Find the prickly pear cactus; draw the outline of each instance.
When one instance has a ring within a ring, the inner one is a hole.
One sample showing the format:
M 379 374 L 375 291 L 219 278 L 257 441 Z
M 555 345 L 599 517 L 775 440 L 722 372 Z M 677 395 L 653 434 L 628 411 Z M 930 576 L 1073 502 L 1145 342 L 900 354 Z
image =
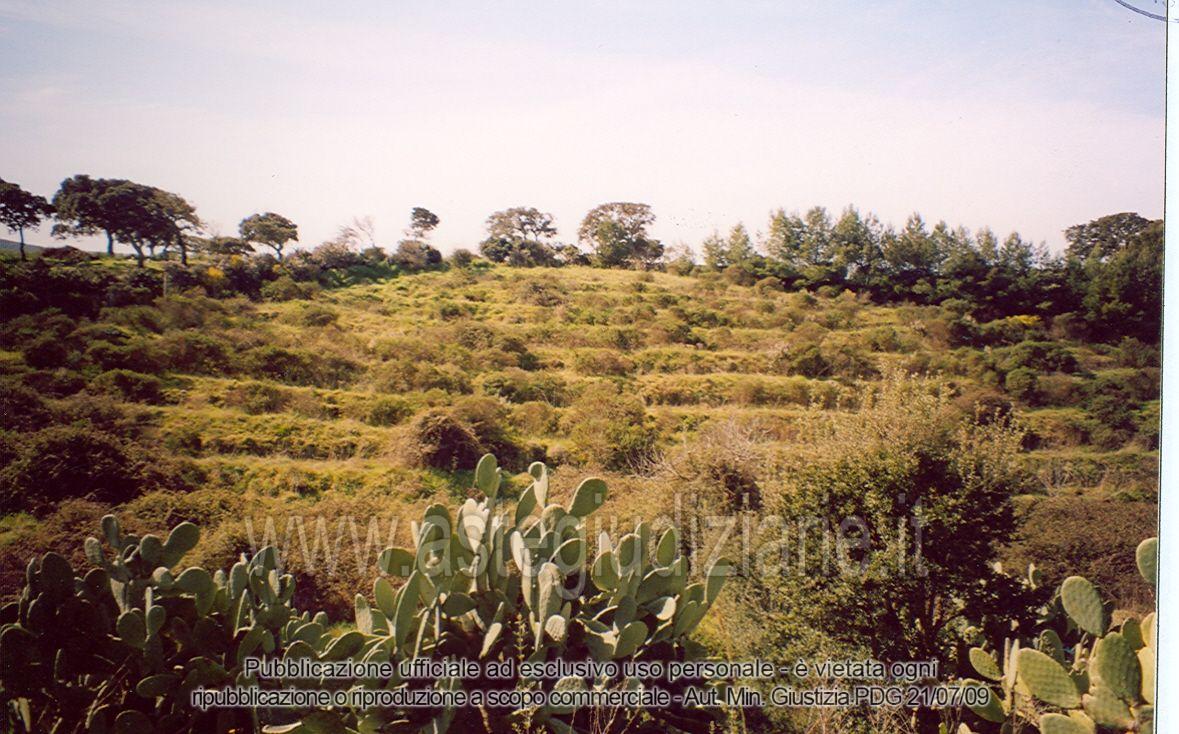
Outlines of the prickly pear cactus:
M 1064 638 L 1051 626 L 1043 631 L 1030 647 L 1020 647 L 1019 640 L 1005 642 L 1002 666 L 991 651 L 978 647 L 970 649 L 969 660 L 977 673 L 995 686 L 971 680 L 968 685 L 987 685 L 991 692 L 989 702 L 971 708 L 984 721 L 1016 729 L 1016 723 L 1037 726 L 1043 734 L 1093 734 L 1100 731 L 1123 732 L 1152 732 L 1153 724 L 1155 654 L 1154 613 L 1141 620 L 1128 617 L 1117 630 L 1110 629 L 1109 610 L 1095 587 L 1083 577 L 1073 576 L 1064 581 L 1050 608 L 1061 610 L 1061 619 L 1048 618 L 1046 622 L 1064 631 Z M 1152 586 L 1156 583 L 1157 538 L 1144 540 L 1137 548 L 1136 561 L 1142 575 Z
M 356 595 L 354 629 L 329 635 L 326 615 L 297 612 L 291 605 L 295 580 L 280 571 L 276 549 L 266 548 L 216 573 L 180 564 L 200 538 L 196 527 L 185 522 L 165 537 L 126 535 L 113 515 L 102 520 L 102 538 L 88 538 L 83 548 L 92 567 L 79 577 L 64 557 L 51 553 L 30 562 L 21 599 L 0 611 L 0 692 L 9 730 L 20 732 L 238 732 L 503 731 L 547 729 L 560 734 L 591 729 L 595 712 L 558 706 L 354 709 L 344 705 L 314 710 L 194 709 L 189 703 L 193 689 L 255 685 L 320 689 L 412 688 L 506 690 L 638 689 L 653 683 L 619 673 L 544 679 L 515 673 L 506 677 L 402 679 L 399 669 L 389 679 L 259 679 L 245 675 L 245 658 L 262 656 L 284 660 L 400 662 L 416 658 L 453 659 L 513 665 L 551 661 L 687 661 L 705 653 L 690 637 L 720 593 L 729 564 L 720 561 L 694 577 L 674 528 L 658 534 L 644 522 L 614 541 L 603 533 L 592 558 L 586 519 L 606 502 L 607 487 L 600 479 L 585 479 L 565 504 L 550 501 L 548 470 L 538 462 L 529 468 L 531 483 L 513 507 L 500 502 L 501 472 L 490 454 L 477 465 L 473 481 L 483 498 L 467 500 L 456 510 L 432 504 L 413 526 L 414 547 L 385 549 L 371 595 Z M 667 731 L 707 731 L 715 722 L 715 711 L 681 708 L 625 711 L 625 717 L 645 716 Z M 684 680 L 660 685 L 671 690 L 716 682 Z
M 691 660 L 703 656 L 705 651 L 689 638 L 719 594 L 728 566 L 722 560 L 694 579 L 674 527 L 659 533 L 643 522 L 615 541 L 603 533 L 591 558 L 586 519 L 606 502 L 607 486 L 594 477 L 581 482 L 565 505 L 551 501 L 547 467 L 537 462 L 529 468 L 531 482 L 513 507 L 500 501 L 501 476 L 494 457 L 487 455 L 477 465 L 473 480 L 483 499 L 469 499 L 453 513 L 443 505 L 432 505 L 413 526 L 414 548 L 389 548 L 379 557 L 383 572 L 405 580 L 397 590 L 384 576 L 375 581 L 372 598 L 356 597 L 357 639 L 353 659 L 402 661 L 412 658 L 461 658 L 486 663 L 593 660 L 602 662 Z M 507 710 L 484 707 L 329 712 L 333 727 L 371 732 L 391 725 L 429 732 L 480 730 L 504 731 L 544 729 L 560 733 L 590 730 L 593 711 L 538 706 Z M 418 683 L 398 679 L 367 682 L 367 687 L 464 686 L 481 689 L 633 688 L 654 683 L 617 675 L 535 680 L 517 675 L 507 680 L 484 678 Z M 708 730 L 715 714 L 706 710 L 671 709 L 648 712 L 667 730 Z M 315 726 L 327 725 L 320 711 Z
M 199 567 L 179 568 L 184 555 L 198 543 L 199 531 L 190 522 L 179 525 L 165 538 L 124 534 L 115 516 L 102 518 L 103 541 L 91 536 L 84 543 L 85 554 L 93 566 L 80 577 L 63 557 L 52 552 L 30 562 L 21 598 L 0 611 L 0 697 L 6 704 L 9 731 L 165 732 L 250 731 L 257 725 L 256 717 L 244 711 L 202 712 L 189 706 L 189 692 L 199 687 L 217 687 L 245 681 L 240 664 L 247 655 L 278 652 L 323 624 L 292 610 L 293 578 L 277 573 L 275 551 L 270 547 L 214 575 Z

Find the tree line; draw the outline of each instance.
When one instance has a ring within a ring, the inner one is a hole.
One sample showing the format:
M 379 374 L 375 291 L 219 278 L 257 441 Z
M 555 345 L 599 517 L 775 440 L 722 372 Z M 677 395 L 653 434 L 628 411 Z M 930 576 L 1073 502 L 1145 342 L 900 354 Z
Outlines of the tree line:
M 1014 233 L 1001 240 L 988 227 L 974 232 L 942 222 L 930 226 L 916 213 L 899 229 L 850 206 L 836 217 L 820 206 L 801 214 L 780 209 L 771 214 L 764 234 L 752 235 L 743 223 L 705 238 L 698 253 L 684 244 L 667 247 L 649 232 L 656 218 L 649 204 L 611 201 L 589 210 L 577 228 L 577 245 L 559 241 L 554 216 L 533 207 L 513 207 L 493 213 L 486 221 L 486 235 L 477 248 L 486 260 L 521 267 L 587 265 L 610 268 L 663 269 L 682 274 L 713 272 L 740 283 L 768 282 L 790 290 L 853 291 L 869 295 L 876 301 L 947 305 L 980 322 L 1026 314 L 1079 319 L 1093 339 L 1114 339 L 1128 335 L 1155 342 L 1160 332 L 1163 221 L 1150 221 L 1134 213 L 1115 213 L 1065 230 L 1067 248 L 1057 256 Z M 281 213 L 261 212 L 243 218 L 234 237 L 209 233 L 192 205 L 181 195 L 129 180 L 96 178 L 81 174 L 65 179 L 50 201 L 0 179 L 0 222 L 19 235 L 24 260 L 24 231 L 52 219 L 54 236 L 105 235 L 109 256 L 117 244 L 131 247 L 140 266 L 159 252 L 165 257 L 175 250 L 184 266 L 192 250 L 215 256 L 244 256 L 262 250 L 282 265 L 289 245 L 298 241 L 298 225 Z M 360 218 L 341 228 L 336 238 L 317 247 L 321 260 L 349 263 L 348 253 L 363 253 L 367 262 L 386 261 L 410 271 L 443 265 L 443 256 L 429 241 L 440 217 L 426 208 L 414 207 L 404 237 L 390 255 L 377 245 L 371 218 Z M 474 260 L 474 253 L 461 249 L 451 256 L 460 267 Z

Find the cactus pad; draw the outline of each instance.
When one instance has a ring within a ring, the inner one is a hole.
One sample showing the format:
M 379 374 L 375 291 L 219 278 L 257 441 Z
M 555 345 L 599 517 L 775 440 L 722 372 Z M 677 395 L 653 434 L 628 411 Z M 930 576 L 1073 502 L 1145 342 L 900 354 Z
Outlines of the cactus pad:
M 1078 576 L 1071 576 L 1064 581 L 1060 589 L 1060 599 L 1066 613 L 1083 631 L 1099 636 L 1105 634 L 1108 624 L 1108 618 L 1100 596 L 1095 588 L 1088 580 Z
M 1024 682 L 1032 696 L 1046 703 L 1064 708 L 1076 708 L 1080 703 L 1080 697 L 1075 684 L 1063 667 L 1052 658 L 1034 649 L 1024 648 L 1019 651 L 1017 661 L 1019 676 Z

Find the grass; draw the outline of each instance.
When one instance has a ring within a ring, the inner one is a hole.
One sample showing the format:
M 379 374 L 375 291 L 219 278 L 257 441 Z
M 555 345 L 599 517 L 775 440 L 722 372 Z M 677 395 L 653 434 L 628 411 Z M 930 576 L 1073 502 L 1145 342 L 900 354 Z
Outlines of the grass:
M 578 452 L 576 422 L 599 411 L 597 385 L 613 384 L 620 399 L 637 398 L 661 450 L 691 443 L 712 426 L 728 423 L 754 426 L 767 468 L 806 452 L 796 424 L 815 409 L 837 414 L 853 411 L 890 370 L 942 372 L 953 384 L 965 411 L 981 396 L 1007 400 L 989 349 L 948 345 L 937 325 L 945 315 L 939 307 L 879 306 L 850 294 L 832 298 L 728 284 L 724 279 L 574 267 L 530 270 L 498 266 L 481 272 L 430 272 L 324 290 L 311 300 L 247 303 L 171 297 L 147 314 L 144 307 L 106 308 L 100 320 L 122 325 L 131 338 L 172 355 L 198 337 L 223 341 L 233 368 L 167 369 L 163 405 L 126 407 L 145 412 L 151 429 L 140 439 L 146 451 L 188 458 L 201 473 L 201 486 L 184 502 L 168 493 L 148 493 L 126 508 L 153 527 L 183 511 L 161 514 L 152 504 L 224 507 L 227 496 L 237 497 L 234 511 L 208 515 L 230 524 L 242 513 L 408 512 L 425 504 L 465 497 L 468 476 L 418 465 L 405 457 L 413 416 L 431 409 L 446 409 L 499 428 L 521 449 L 518 472 L 539 455 L 555 466 L 554 493 L 559 497 L 589 472 L 607 474 L 613 492 L 609 509 L 638 516 L 665 509 L 667 492 L 641 461 L 622 469 L 569 465 Z M 1096 379 L 1128 381 L 1136 375 L 1105 346 L 1057 340 L 1077 358 L 1081 372 L 1041 378 L 1066 405 L 1013 404 L 1036 438 L 1019 457 L 1046 495 L 1155 501 L 1158 453 L 1133 436 L 1114 448 L 1091 443 L 1093 419 L 1078 396 Z M 0 549 L 33 531 L 41 521 L 20 513 L 0 519 Z M 241 542 L 235 531 L 212 529 L 205 554 L 216 559 Z M 19 348 L 0 352 L 0 369 L 11 375 L 26 371 Z M 821 358 L 817 368 L 796 361 L 809 349 Z M 291 367 L 275 368 L 278 358 L 290 358 Z M 377 414 L 378 401 L 397 398 Z

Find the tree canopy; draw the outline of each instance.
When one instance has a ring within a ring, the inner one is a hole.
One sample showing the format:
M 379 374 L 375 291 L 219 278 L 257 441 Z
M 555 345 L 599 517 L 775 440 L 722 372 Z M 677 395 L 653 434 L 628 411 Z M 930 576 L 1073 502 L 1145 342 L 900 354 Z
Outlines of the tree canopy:
M 599 264 L 604 267 L 651 267 L 663 256 L 663 244 L 649 235 L 648 228 L 655 222 L 655 216 L 648 204 L 627 202 L 614 202 L 600 205 L 588 212 L 579 227 L 579 241 L 593 248 Z
M 271 212 L 266 212 L 252 215 L 243 219 L 239 226 L 239 232 L 243 240 L 249 243 L 263 245 L 272 249 L 281 263 L 283 259 L 283 249 L 287 242 L 298 241 L 298 229 L 296 224 L 289 219 L 279 214 Z
M 24 229 L 37 227 L 42 220 L 53 213 L 53 209 L 46 199 L 25 190 L 16 184 L 0 179 L 0 223 L 9 229 L 18 233 L 20 245 L 20 255 L 22 260 L 28 259 L 25 248 Z
M 486 223 L 488 235 L 480 245 L 480 252 L 492 262 L 506 262 L 512 265 L 529 266 L 554 264 L 555 256 L 553 239 L 557 232 L 552 215 L 531 207 L 513 207 L 491 214 Z

